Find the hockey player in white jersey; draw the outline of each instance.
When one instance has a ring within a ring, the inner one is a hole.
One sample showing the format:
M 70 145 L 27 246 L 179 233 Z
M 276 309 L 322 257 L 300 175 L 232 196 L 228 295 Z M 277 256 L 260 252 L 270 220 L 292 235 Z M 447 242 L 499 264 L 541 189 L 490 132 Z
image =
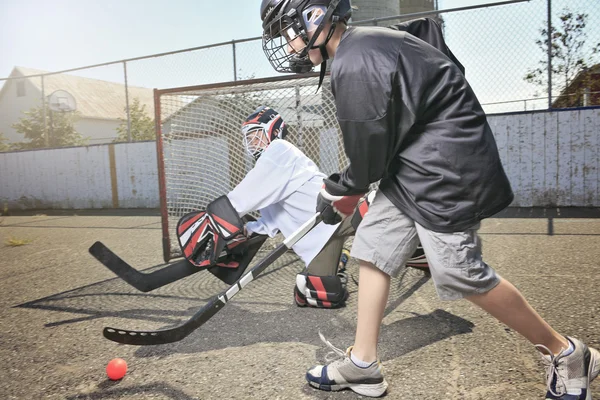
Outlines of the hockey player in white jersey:
M 287 127 L 280 114 L 268 107 L 261 106 L 247 118 L 242 127 L 243 138 L 247 151 L 256 161 L 255 166 L 246 176 L 227 196 L 232 205 L 240 216 L 258 210 L 261 217 L 245 224 L 245 235 L 261 234 L 273 237 L 280 231 L 285 238 L 292 233 L 313 216 L 318 194 L 322 187 L 326 175 L 321 172 L 313 161 L 291 143 L 284 139 L 287 133 Z M 293 247 L 294 252 L 300 257 L 306 266 L 306 271 L 297 275 L 294 296 L 297 305 L 330 308 L 342 306 L 347 297 L 345 265 L 348 259 L 348 251 L 343 248 L 345 240 L 354 233 L 350 218 L 346 218 L 341 223 L 334 225 L 319 224 Z

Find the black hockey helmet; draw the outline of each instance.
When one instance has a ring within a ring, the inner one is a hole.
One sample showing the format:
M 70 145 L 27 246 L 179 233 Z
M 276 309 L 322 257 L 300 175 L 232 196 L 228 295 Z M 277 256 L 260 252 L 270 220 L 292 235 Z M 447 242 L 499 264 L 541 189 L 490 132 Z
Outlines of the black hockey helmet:
M 305 73 L 310 72 L 315 68 L 307 55 L 310 49 L 319 49 L 323 59 L 321 67 L 321 73 L 324 77 L 326 62 L 329 56 L 325 47 L 332 35 L 338 22 L 346 23 L 351 15 L 351 7 L 350 0 L 263 0 L 261 4 L 261 15 L 263 30 L 263 49 L 270 63 L 276 71 L 284 73 Z M 288 53 L 288 42 L 296 38 L 301 38 L 306 46 L 298 53 Z M 313 45 L 329 20 L 332 24 L 325 41 L 317 46 Z M 309 32 L 314 32 L 309 41 L 308 36 Z

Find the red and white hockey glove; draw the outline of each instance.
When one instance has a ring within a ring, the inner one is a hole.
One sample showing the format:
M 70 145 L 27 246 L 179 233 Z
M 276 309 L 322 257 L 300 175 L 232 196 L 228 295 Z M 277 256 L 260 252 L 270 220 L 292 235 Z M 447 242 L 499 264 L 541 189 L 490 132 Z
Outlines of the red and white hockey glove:
M 320 212 L 325 224 L 333 225 L 339 223 L 344 218 L 352 214 L 357 204 L 364 195 L 364 191 L 358 192 L 349 189 L 338 183 L 340 179 L 339 174 L 334 174 L 324 180 L 324 184 L 318 196 L 316 211 Z

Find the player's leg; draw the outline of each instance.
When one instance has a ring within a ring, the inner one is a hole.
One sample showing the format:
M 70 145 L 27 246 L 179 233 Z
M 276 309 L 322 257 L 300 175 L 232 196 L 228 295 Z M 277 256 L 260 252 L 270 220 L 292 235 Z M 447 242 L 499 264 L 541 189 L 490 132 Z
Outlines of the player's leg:
M 339 390 L 348 388 L 362 395 L 374 397 L 380 396 L 386 391 L 387 385 L 377 358 L 377 343 L 383 315 L 389 292 L 390 276 L 396 276 L 405 266 L 406 262 L 414 252 L 418 244 L 418 239 L 414 222 L 402 213 L 381 193 L 377 193 L 369 209 L 357 230 L 352 249 L 351 255 L 360 260 L 358 304 L 358 317 L 355 344 L 346 351 L 335 351 L 340 355 L 340 359 L 327 365 L 318 365 L 308 371 L 306 377 L 311 386 L 324 390 Z
M 360 260 L 359 275 L 357 330 L 352 353 L 357 359 L 370 363 L 374 362 L 377 358 L 377 344 L 381 323 L 389 292 L 390 276 L 397 276 L 415 252 L 419 242 L 414 222 L 389 201 L 382 192 L 378 192 L 375 197 L 357 231 L 351 254 Z
M 351 353 L 358 359 L 370 364 L 377 360 L 377 344 L 383 315 L 389 294 L 390 280 L 390 276 L 378 268 L 372 263 L 361 261 L 359 268 L 359 280 L 357 316 L 357 326 L 354 345 Z
M 297 275 L 294 293 L 295 302 L 299 306 L 308 306 L 328 308 L 334 308 L 342 306 L 347 298 L 347 276 L 345 270 L 345 266 L 348 260 L 349 253 L 343 254 L 343 247 L 347 236 L 351 235 L 354 231 L 349 218 L 345 218 L 338 228 L 322 249 L 309 264 L 305 272 Z
M 529 304 L 521 293 L 508 281 L 501 279 L 500 283 L 494 288 L 485 294 L 468 296 L 467 299 L 485 310 L 497 319 L 522 335 L 538 348 L 544 355 L 544 359 L 547 365 L 548 385 L 546 399 L 562 399 L 585 400 L 592 399 L 589 390 L 589 383 L 597 377 L 600 371 L 600 353 L 596 350 L 588 347 L 577 339 L 564 337 L 554 330 Z
M 529 304 L 521 293 L 509 282 L 501 278 L 482 260 L 480 239 L 477 234 L 478 225 L 464 232 L 446 234 L 429 231 L 416 223 L 417 230 L 428 259 L 432 276 L 440 298 L 449 300 L 463 297 L 482 308 L 500 321 L 521 334 L 545 354 L 544 358 L 548 366 L 548 388 L 547 399 L 590 400 L 591 396 L 588 383 L 596 377 L 600 371 L 600 354 L 574 338 L 565 338 L 554 330 Z
M 551 327 L 530 305 L 519 291 L 509 282 L 501 278 L 499 284 L 490 291 L 485 293 L 468 296 L 467 299 L 482 308 L 501 322 L 516 331 L 520 333 L 533 344 L 541 344 L 545 346 L 555 354 L 557 354 L 563 349 L 568 347 L 568 341 Z

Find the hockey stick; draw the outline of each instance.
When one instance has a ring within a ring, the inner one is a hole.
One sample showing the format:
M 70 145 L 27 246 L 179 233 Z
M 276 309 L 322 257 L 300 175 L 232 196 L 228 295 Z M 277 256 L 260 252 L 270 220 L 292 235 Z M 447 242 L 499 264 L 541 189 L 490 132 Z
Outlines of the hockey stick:
M 114 253 L 102 243 L 97 240 L 89 249 L 89 253 L 120 278 L 138 290 L 144 292 L 148 292 L 203 270 L 191 264 L 186 258 L 175 263 L 156 271 L 149 273 L 144 273 L 135 269 Z
M 173 264 L 167 266 L 159 270 L 149 273 L 145 273 L 138 271 L 118 256 L 102 243 L 97 240 L 89 249 L 89 253 L 120 278 L 141 292 L 149 292 L 156 289 L 203 270 L 203 269 L 192 265 L 187 259 L 183 259 Z M 264 239 L 258 237 L 248 239 L 248 244 Z
M 212 299 L 209 303 L 204 306 L 187 321 L 175 327 L 156 331 L 135 331 L 106 327 L 103 331 L 104 337 L 114 342 L 132 345 L 152 345 L 165 344 L 180 341 L 206 322 L 215 314 L 244 287 L 275 261 L 317 225 L 322 219 L 321 214 L 317 213 L 259 262 L 228 289 Z

